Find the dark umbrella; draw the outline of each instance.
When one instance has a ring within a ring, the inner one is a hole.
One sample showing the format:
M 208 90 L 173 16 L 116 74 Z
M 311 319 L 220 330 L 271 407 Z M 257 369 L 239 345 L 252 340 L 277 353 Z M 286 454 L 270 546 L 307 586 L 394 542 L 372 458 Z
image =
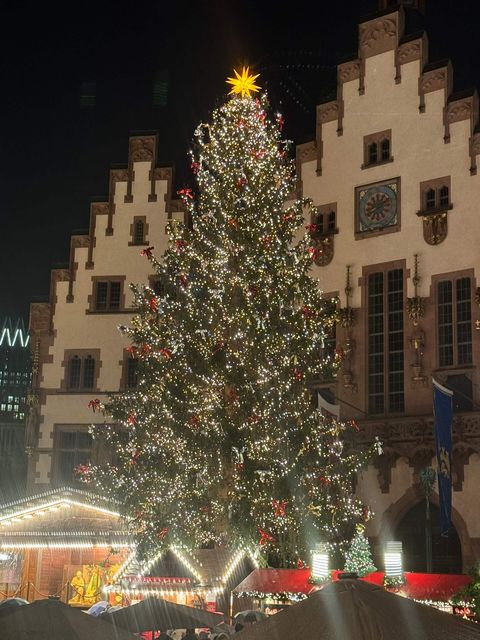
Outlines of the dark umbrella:
M 0 617 L 0 640 L 130 640 L 134 640 L 134 636 L 121 629 L 115 629 L 106 622 L 88 615 L 81 611 L 55 600 L 41 600 L 26 606 L 17 607 L 10 610 L 10 614 Z
M 10 614 L 13 611 L 17 610 L 17 608 L 27 604 L 28 606 L 29 602 L 22 598 L 9 598 L 0 602 L 0 617 Z
M 238 635 L 238 640 L 282 640 L 286 638 L 304 638 L 310 640 L 408 640 L 480 640 L 480 626 L 452 615 L 388 592 L 381 587 L 358 580 L 342 580 L 326 586 L 301 602 L 286 608 L 265 621 L 242 630 Z
M 255 617 L 257 623 L 264 620 L 268 617 L 265 613 L 260 610 L 245 610 L 237 613 L 234 617 L 235 623 L 239 623 L 244 624 L 245 618 L 246 616 Z
M 156 597 L 149 597 L 137 603 L 110 614 L 106 613 L 100 618 L 112 622 L 115 626 L 124 628 L 136 633 L 145 631 L 204 627 L 213 628 L 223 620 L 221 615 L 183 605 L 179 605 Z

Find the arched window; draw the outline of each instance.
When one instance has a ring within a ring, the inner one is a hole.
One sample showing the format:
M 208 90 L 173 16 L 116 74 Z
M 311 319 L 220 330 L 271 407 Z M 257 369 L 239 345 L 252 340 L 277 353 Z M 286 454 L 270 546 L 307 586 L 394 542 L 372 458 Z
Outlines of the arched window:
M 371 164 L 376 163 L 378 158 L 378 149 L 377 144 L 378 143 L 374 142 L 368 146 L 368 163 Z
M 135 223 L 134 230 L 134 244 L 143 244 L 144 242 L 145 230 L 145 226 L 143 221 L 138 219 Z
M 410 509 L 405 515 L 395 530 L 394 539 L 403 542 L 403 571 L 425 572 L 427 568 L 426 543 L 426 534 L 427 522 L 425 501 L 423 500 Z M 453 527 L 448 537 L 441 537 L 440 516 L 439 509 L 436 505 L 430 504 L 430 526 L 432 546 L 432 573 L 449 573 L 458 574 L 462 573 L 462 558 L 460 538 Z

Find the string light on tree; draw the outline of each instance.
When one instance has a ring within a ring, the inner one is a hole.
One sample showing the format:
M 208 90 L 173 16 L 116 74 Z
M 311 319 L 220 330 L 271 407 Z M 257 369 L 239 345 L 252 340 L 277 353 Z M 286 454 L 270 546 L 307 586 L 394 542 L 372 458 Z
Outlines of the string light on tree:
M 160 261 L 151 246 L 141 252 L 155 270 L 161 297 L 149 287 L 133 287 L 137 313 L 123 332 L 133 344 L 130 352 L 138 361 L 138 387 L 112 397 L 105 407 L 106 423 L 93 428 L 95 437 L 104 439 L 115 450 L 116 463 L 96 468 L 92 472 L 102 493 L 118 498 L 136 536 L 140 553 L 172 546 L 188 549 L 211 543 L 257 549 L 259 556 L 280 566 L 296 566 L 299 561 L 308 563 L 312 537 L 343 550 L 356 522 L 363 521 L 363 506 L 353 493 L 354 476 L 366 462 L 367 454 L 351 447 L 352 429 L 321 415 L 312 401 L 308 383 L 335 369 L 339 362 L 321 356 L 325 335 L 336 320 L 312 275 L 311 234 L 298 234 L 313 209 L 309 200 L 290 201 L 295 185 L 294 163 L 288 159 L 288 144 L 282 137 L 283 118 L 271 111 L 266 95 L 255 96 L 259 89 L 247 66 L 227 80 L 231 97 L 212 114 L 212 122 L 198 126 L 190 159 L 196 186 L 180 189 L 192 228 L 177 222 L 168 224 L 169 247 Z

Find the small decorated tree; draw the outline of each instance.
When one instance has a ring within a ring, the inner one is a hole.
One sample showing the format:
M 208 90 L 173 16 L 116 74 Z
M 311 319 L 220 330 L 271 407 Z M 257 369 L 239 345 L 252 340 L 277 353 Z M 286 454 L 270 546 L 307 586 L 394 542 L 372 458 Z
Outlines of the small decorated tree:
M 365 526 L 359 523 L 356 527 L 356 533 L 351 543 L 351 545 L 346 555 L 344 571 L 357 573 L 359 577 L 365 576 L 377 570 L 373 563 L 369 542 L 365 534 Z

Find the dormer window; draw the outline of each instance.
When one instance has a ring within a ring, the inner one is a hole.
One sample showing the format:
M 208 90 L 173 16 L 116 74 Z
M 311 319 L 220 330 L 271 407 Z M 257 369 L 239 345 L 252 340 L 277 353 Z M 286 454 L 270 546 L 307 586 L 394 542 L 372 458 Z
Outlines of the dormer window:
M 391 130 L 381 131 L 364 137 L 364 162 L 361 168 L 368 168 L 375 165 L 393 161 L 393 157 L 391 155 Z

